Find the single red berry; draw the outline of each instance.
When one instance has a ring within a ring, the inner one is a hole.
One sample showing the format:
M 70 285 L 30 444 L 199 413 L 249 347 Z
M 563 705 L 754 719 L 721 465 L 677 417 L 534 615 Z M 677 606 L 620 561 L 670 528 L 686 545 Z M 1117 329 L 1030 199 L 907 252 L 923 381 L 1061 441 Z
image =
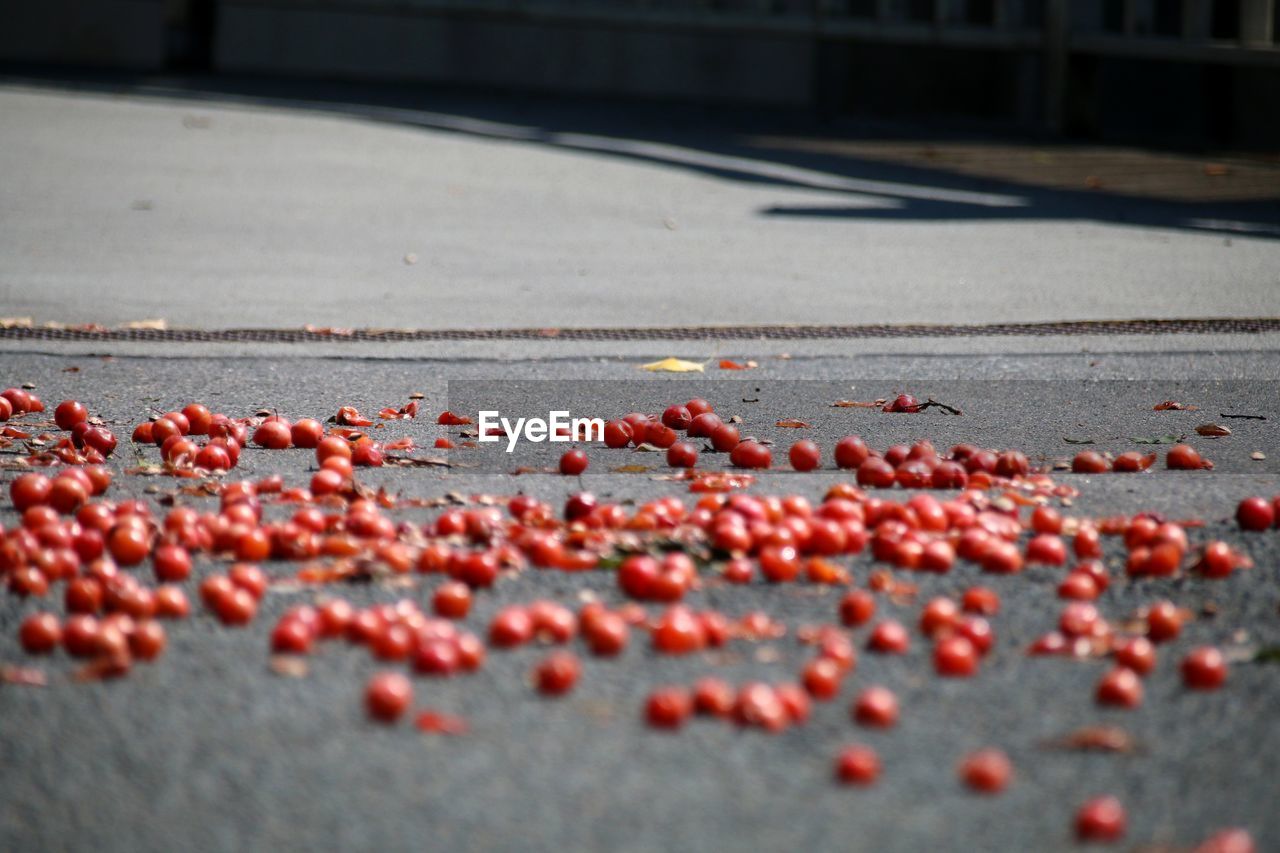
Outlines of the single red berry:
M 588 458 L 585 452 L 579 449 L 574 449 L 566 452 L 561 456 L 559 463 L 559 470 L 561 474 L 571 476 L 576 476 L 581 474 L 587 470 L 588 464 Z
M 857 436 L 846 436 L 837 443 L 834 449 L 834 458 L 838 467 L 845 469 L 857 469 L 869 458 L 869 450 L 863 439 Z
M 662 423 L 671 430 L 683 431 L 688 428 L 693 418 L 692 414 L 686 406 L 674 405 L 669 407 L 663 412 L 662 419 Z
M 1057 591 L 1059 598 L 1078 601 L 1095 601 L 1101 593 L 1092 575 L 1079 571 L 1073 571 L 1067 575 L 1059 585 Z
M 679 729 L 691 714 L 693 709 L 693 700 L 686 689 L 675 687 L 664 687 L 654 690 L 648 697 L 645 708 L 645 716 L 650 726 L 662 729 Z
M 739 468 L 756 469 L 766 469 L 770 467 L 772 462 L 772 454 L 768 447 L 755 441 L 748 440 L 738 444 L 732 449 L 730 457 L 731 464 Z
M 629 637 L 629 629 L 625 620 L 616 613 L 606 613 L 601 615 L 588 631 L 584 629 L 585 639 L 592 653 L 598 656 L 614 656 L 620 653 L 626 647 Z
M 54 419 L 57 426 L 63 430 L 70 430 L 77 424 L 87 421 L 88 417 L 88 410 L 83 404 L 73 400 L 65 400 L 56 407 Z
M 736 697 L 733 687 L 727 682 L 718 678 L 706 677 L 699 680 L 694 686 L 693 700 L 696 713 L 718 717 L 727 717 L 732 713 Z
M 986 794 L 995 794 L 1005 790 L 1011 778 L 1013 770 L 1012 765 L 1006 754 L 999 749 L 989 748 L 974 752 L 965 757 L 959 766 L 958 773 L 964 784 L 974 791 Z
M 808 662 L 803 669 L 801 680 L 804 687 L 815 699 L 825 701 L 833 699 L 839 694 L 843 675 L 843 671 L 837 662 L 829 658 L 819 657 Z
M 128 636 L 129 651 L 135 659 L 143 661 L 152 661 L 158 658 L 163 652 L 167 644 L 167 635 L 163 625 L 153 619 L 143 619 L 135 623 L 134 629 Z
M 994 615 L 998 613 L 1000 608 L 1000 600 L 997 592 L 985 587 L 971 587 L 965 591 L 962 597 L 962 609 L 968 612 L 983 615 Z
M 53 651 L 62 641 L 63 632 L 57 617 L 51 613 L 36 613 L 26 618 L 22 623 L 19 630 L 19 638 L 24 650 L 31 654 L 41 654 Z
M 881 774 L 881 763 L 875 750 L 870 747 L 861 745 L 852 745 L 843 748 L 837 756 L 835 764 L 835 773 L 838 781 L 843 784 L 864 786 L 874 784 Z
M 1237 507 L 1236 518 L 1241 529 L 1251 531 L 1259 531 L 1268 529 L 1276 523 L 1276 510 L 1274 505 L 1262 497 L 1250 497 L 1241 501 Z
M 870 727 L 889 728 L 897 724 L 899 713 L 898 700 L 894 694 L 886 688 L 879 686 L 867 687 L 857 698 L 852 708 L 852 717 L 859 724 Z
M 960 616 L 960 608 L 950 598 L 938 597 L 929 601 L 922 610 L 920 620 L 920 630 L 927 637 L 933 637 L 940 632 L 950 632 L 958 623 Z
M 1107 796 L 1093 799 L 1082 805 L 1077 812 L 1075 820 L 1076 837 L 1083 841 L 1111 842 L 1122 838 L 1127 828 L 1127 816 L 1121 803 L 1114 797 Z
M 435 592 L 432 600 L 434 613 L 442 617 L 452 619 L 464 619 L 469 612 L 472 601 L 471 588 L 464 583 L 456 581 L 449 581 L 440 586 Z
M 876 608 L 875 600 L 870 592 L 863 590 L 853 590 L 843 597 L 839 605 L 839 614 L 841 622 L 848 627 L 858 627 L 869 621 L 874 615 Z
M 714 450 L 720 453 L 732 452 L 740 442 L 739 430 L 732 424 L 725 423 L 716 428 L 710 435 L 711 442 Z
M 1180 443 L 1171 447 L 1166 456 L 1166 466 L 1171 470 L 1198 470 L 1212 467 L 1212 463 L 1202 458 L 1199 452 L 1189 445 Z
M 186 549 L 176 545 L 159 545 L 153 555 L 153 565 L 156 579 L 163 582 L 176 582 L 185 580 L 190 576 L 192 568 L 191 558 Z
M 368 682 L 365 695 L 366 707 L 370 716 L 382 722 L 389 723 L 396 721 L 407 709 L 413 699 L 413 690 L 408 678 L 399 673 L 385 672 L 376 675 Z
M 1132 637 L 1121 641 L 1115 646 L 1114 655 L 1118 665 L 1132 670 L 1140 676 L 1144 676 L 1153 671 L 1157 661 L 1155 646 L 1145 637 Z
M 973 643 L 965 636 L 957 634 L 938 639 L 934 646 L 933 657 L 935 670 L 939 675 L 949 677 L 968 677 L 976 673 L 978 666 L 978 653 Z
M 581 665 L 576 656 L 566 651 L 555 651 L 550 654 L 537 665 L 534 672 L 534 681 L 537 688 L 543 694 L 557 696 L 569 692 L 576 684 L 581 674 Z
M 1150 606 L 1147 611 L 1148 636 L 1153 642 L 1158 643 L 1176 639 L 1180 634 L 1183 622 L 1183 616 L 1180 610 L 1174 603 L 1167 601 L 1162 601 Z
M 492 645 L 504 648 L 509 648 L 523 644 L 531 640 L 534 634 L 534 624 L 528 611 L 524 607 L 512 606 L 499 611 L 490 624 L 490 641 Z
M 286 420 L 267 420 L 258 427 L 253 436 L 253 443 L 268 449 L 285 449 L 292 446 L 292 437 L 291 426 Z
M 668 449 L 666 457 L 668 465 L 675 468 L 692 468 L 696 466 L 698 455 L 697 447 L 688 442 L 677 442 Z
M 1180 668 L 1184 683 L 1189 688 L 1199 690 L 1213 690 L 1222 686 L 1227 679 L 1228 668 L 1225 658 L 1217 648 L 1204 646 L 1193 649 L 1181 662 Z
M 793 444 L 789 451 L 789 460 L 792 467 L 797 471 L 805 472 L 813 470 L 819 467 L 821 463 L 821 453 L 817 444 L 809 440 L 802 440 Z
M 319 421 L 308 418 L 303 418 L 293 424 L 290 432 L 292 445 L 299 448 L 312 449 L 317 447 L 320 441 L 324 436 L 324 427 Z
M 1127 668 L 1120 666 L 1105 674 L 1098 684 L 1096 691 L 1096 701 L 1100 704 L 1128 708 L 1135 708 L 1141 705 L 1143 697 L 1142 683 L 1136 672 Z
M 903 654 L 909 649 L 910 639 L 907 629 L 900 623 L 894 620 L 885 620 L 876 625 L 868 638 L 867 648 L 872 651 L 889 654 Z

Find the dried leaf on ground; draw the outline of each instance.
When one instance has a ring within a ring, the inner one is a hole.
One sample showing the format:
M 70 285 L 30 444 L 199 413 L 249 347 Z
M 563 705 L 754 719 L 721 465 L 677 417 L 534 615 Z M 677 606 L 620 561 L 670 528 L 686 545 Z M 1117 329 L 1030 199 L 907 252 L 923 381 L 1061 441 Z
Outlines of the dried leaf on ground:
M 690 372 L 704 372 L 706 366 L 702 363 L 695 362 L 669 357 L 658 361 L 642 365 L 639 368 L 651 372 L 673 372 L 677 373 Z

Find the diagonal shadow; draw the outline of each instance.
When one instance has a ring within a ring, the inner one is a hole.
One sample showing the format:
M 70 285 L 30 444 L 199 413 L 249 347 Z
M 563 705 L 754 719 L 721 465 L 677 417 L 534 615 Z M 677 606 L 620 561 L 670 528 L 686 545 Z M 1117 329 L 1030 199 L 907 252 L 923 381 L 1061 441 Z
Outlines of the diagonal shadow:
M 758 211 L 763 217 L 894 221 L 1017 220 L 1082 221 L 1280 239 L 1280 169 L 1276 169 L 1276 195 L 1252 201 L 1167 200 L 1114 192 L 1054 188 L 868 158 L 752 142 L 756 137 L 790 135 L 815 139 L 886 139 L 911 144 L 966 141 L 1007 143 L 1010 138 L 940 127 L 865 124 L 831 127 L 798 112 L 661 103 L 624 103 L 580 97 L 526 96 L 460 91 L 415 84 L 346 83 L 230 76 L 152 77 L 110 72 L 54 71 L 9 65 L 0 67 L 0 82 L 65 90 L 295 109 L 569 150 L 583 151 L 696 172 L 722 180 L 838 193 L 857 203 L 826 206 L 771 206 Z M 1051 148 L 1062 143 L 1022 138 L 1020 142 Z

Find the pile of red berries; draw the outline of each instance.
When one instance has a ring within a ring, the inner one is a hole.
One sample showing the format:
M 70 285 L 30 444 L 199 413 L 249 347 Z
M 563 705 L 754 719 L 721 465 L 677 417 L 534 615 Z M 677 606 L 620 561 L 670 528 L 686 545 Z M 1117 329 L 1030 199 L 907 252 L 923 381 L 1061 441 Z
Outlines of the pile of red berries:
M 958 445 L 941 454 L 926 440 L 876 451 L 855 435 L 836 442 L 830 459 L 852 479 L 833 485 L 817 503 L 801 495 L 745 494 L 752 480 L 694 471 L 680 479 L 696 497 L 666 496 L 633 507 L 577 492 L 559 509 L 526 495 L 442 500 L 434 519 L 414 522 L 390 511 L 424 506 L 360 486 L 355 468 L 382 465 L 386 451 L 412 442 L 376 442 L 358 430 L 373 423 L 345 406 L 329 426 L 307 417 L 292 423 L 277 414 L 235 419 L 195 403 L 137 425 L 133 441 L 158 446 L 165 471 L 191 479 L 235 468 L 244 447 L 313 449 L 316 467 L 305 486 L 288 487 L 280 474 L 254 481 L 209 479 L 158 518 L 146 501 L 108 499 L 113 476 L 104 463 L 116 441 L 77 401 L 64 401 L 56 408 L 54 425 L 70 435 L 31 449 L 29 465 L 57 466 L 51 475 L 25 471 L 8 484 L 19 525 L 0 533 L 0 581 L 12 594 L 42 599 L 61 589 L 67 616 L 35 612 L 18 629 L 23 648 L 36 655 L 62 648 L 101 677 L 126 674 L 134 661 L 154 661 L 166 647 L 162 620 L 187 618 L 190 584 L 209 613 L 227 627 L 250 624 L 274 579 L 314 586 L 368 579 L 430 580 L 429 612 L 409 598 L 359 609 L 334 595 L 289 608 L 270 631 L 270 650 L 279 655 L 310 655 L 321 641 L 342 639 L 407 672 L 382 671 L 366 685 L 368 714 L 387 723 L 399 719 L 414 701 L 409 673 L 440 678 L 479 670 L 490 652 L 536 644 L 554 647 L 530 671 L 531 687 L 548 697 L 575 690 L 584 676 L 573 643 L 600 659 L 624 654 L 634 630 L 647 635 L 648 654 L 682 655 L 783 636 L 789 628 L 759 611 L 737 619 L 686 604 L 689 594 L 709 584 L 854 586 L 854 574 L 840 560 L 862 553 L 900 573 L 877 569 L 862 587 L 849 589 L 819 623 L 794 632 L 813 653 L 784 679 L 733 684 L 714 676 L 651 691 L 641 715 L 655 729 L 676 730 L 696 714 L 769 733 L 807 724 L 816 704 L 837 701 L 855 678 L 859 647 L 878 655 L 906 655 L 915 641 L 929 645 L 928 664 L 940 678 L 976 678 L 995 646 L 999 595 L 984 586 L 927 600 L 909 620 L 877 617 L 884 599 L 905 607 L 916 593 L 904 573 L 948 573 L 965 564 L 996 576 L 1055 570 L 1060 576 L 1050 588 L 1064 601 L 1058 621 L 1027 652 L 1111 660 L 1092 697 L 1103 706 L 1137 708 L 1161 645 L 1174 642 L 1191 616 L 1169 601 L 1156 601 L 1125 620 L 1107 619 L 1097 603 L 1113 582 L 1104 543 L 1114 540 L 1129 581 L 1185 575 L 1219 580 L 1251 566 L 1248 556 L 1222 541 L 1191 542 L 1188 525 L 1151 513 L 1105 518 L 1067 516 L 1053 503 L 1076 492 L 1033 469 L 1025 453 Z M 774 464 L 768 442 L 743 436 L 704 400 L 694 399 L 653 416 L 634 412 L 605 424 L 604 443 L 611 448 L 646 445 L 664 450 L 671 468 L 696 469 L 700 453 L 728 454 L 731 466 L 761 470 Z M 583 571 L 615 568 L 620 607 L 592 600 L 575 611 L 551 599 L 506 606 L 477 634 L 460 627 L 485 589 L 525 570 Z M 850 696 L 848 715 L 860 727 L 893 728 L 901 715 L 898 696 L 884 686 L 863 686 Z M 958 775 L 974 792 L 997 793 L 1007 786 L 1013 769 L 1005 753 L 989 748 L 963 758 Z M 1209 691 L 1225 685 L 1229 669 L 1221 651 L 1204 645 L 1184 655 L 1179 668 L 1186 688 Z M 1104 797 L 1082 807 L 1075 828 L 1082 840 L 1114 839 L 1124 834 L 1124 810 Z M 835 774 L 842 783 L 870 785 L 883 773 L 876 751 L 858 744 L 838 753 Z M 1277 527 L 1280 498 L 1250 497 L 1236 508 L 1240 529 L 1261 532 Z M 1076 472 L 1141 471 L 1155 460 L 1129 453 L 1111 460 L 1086 451 L 1072 463 Z M 44 406 L 25 390 L 0 393 L 0 421 L 28 420 Z M 822 467 L 822 448 L 804 439 L 792 445 L 787 458 L 797 472 Z M 1166 457 L 1170 469 L 1209 468 L 1191 447 L 1177 444 Z M 576 476 L 587 469 L 587 454 L 576 448 L 561 459 L 560 472 Z M 946 496 L 921 491 L 898 501 L 873 490 L 894 487 L 950 491 Z M 271 578 L 259 563 L 295 563 L 287 577 Z M 918 412 L 923 404 L 899 397 L 885 411 Z M 414 417 L 413 405 L 380 413 L 386 420 Z M 446 411 L 438 423 L 455 427 L 471 420 Z M 192 577 L 200 561 L 227 568 Z

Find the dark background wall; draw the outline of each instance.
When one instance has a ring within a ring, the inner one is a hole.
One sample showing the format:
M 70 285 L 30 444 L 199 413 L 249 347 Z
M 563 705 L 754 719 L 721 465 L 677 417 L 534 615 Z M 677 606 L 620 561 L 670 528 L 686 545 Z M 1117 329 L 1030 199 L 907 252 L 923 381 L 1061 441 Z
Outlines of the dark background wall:
M 916 34 L 898 40 L 877 29 L 818 36 L 809 26 L 815 0 L 583 0 L 571 5 L 549 0 L 542 6 L 619 12 L 581 18 L 477 12 L 484 4 L 464 8 L 407 0 L 0 0 L 0 62 L 322 79 L 419 81 L 447 86 L 785 107 L 836 115 L 975 119 L 1057 131 L 1079 138 L 1134 141 L 1155 145 L 1280 150 L 1280 59 L 1273 59 L 1277 24 L 1273 13 L 1270 49 L 1247 64 L 1198 58 L 1130 57 L 1103 50 L 1074 50 L 1064 57 L 1060 99 L 1045 96 L 1053 78 L 1038 34 L 1047 23 L 1051 0 L 1022 0 L 1004 5 L 976 0 L 892 0 L 883 8 L 873 0 L 848 0 L 842 12 L 855 26 L 885 7 Z M 1126 28 L 1125 9 L 1143 11 L 1129 29 L 1171 43 L 1188 27 L 1184 0 L 1074 1 L 1064 7 L 1073 36 L 1118 34 Z M 1205 0 L 1204 37 L 1229 40 L 1240 37 L 1242 0 Z M 946 33 L 1009 31 L 1008 43 L 968 45 L 920 36 L 922 25 Z M 692 7 L 701 8 L 701 19 L 687 19 Z M 1012 17 L 999 26 L 996 9 Z

